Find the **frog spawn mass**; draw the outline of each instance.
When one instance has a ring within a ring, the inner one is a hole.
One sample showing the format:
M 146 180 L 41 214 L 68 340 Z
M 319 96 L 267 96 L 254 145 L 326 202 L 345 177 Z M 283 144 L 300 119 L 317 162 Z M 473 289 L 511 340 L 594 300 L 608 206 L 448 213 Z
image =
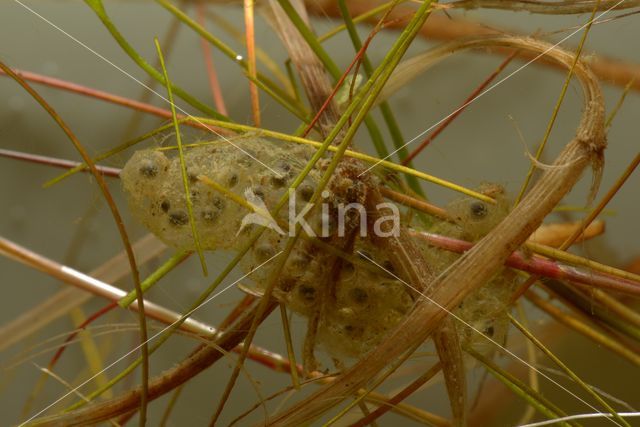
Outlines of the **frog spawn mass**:
M 313 152 L 305 147 L 297 147 L 286 149 L 284 145 L 253 138 L 246 138 L 230 142 L 220 141 L 205 144 L 185 150 L 184 159 L 193 209 L 193 218 L 203 250 L 239 249 L 250 234 L 240 232 L 242 220 L 248 210 L 199 180 L 199 176 L 204 176 L 244 199 L 247 189 L 254 196 L 263 200 L 267 208 L 272 209 L 288 187 L 293 177 L 297 175 Z M 162 151 L 150 149 L 135 152 L 122 171 L 121 177 L 131 211 L 138 220 L 169 246 L 180 249 L 194 249 L 194 239 L 190 226 L 180 161 L 177 155 L 170 158 Z M 314 170 L 306 181 L 298 187 L 298 199 L 302 206 L 314 191 L 309 182 L 317 182 L 319 172 Z M 277 217 L 286 220 L 286 211 Z M 266 168 L 263 164 L 269 165 L 271 169 Z M 260 159 L 262 164 L 253 159 Z
M 358 357 L 371 349 L 408 314 L 415 302 L 410 290 L 399 280 L 372 265 L 365 258 L 359 263 L 344 261 L 330 291 L 326 292 L 327 283 L 320 280 L 332 256 L 304 238 L 298 240 L 278 276 L 273 296 L 299 315 L 307 317 L 318 316 L 317 342 L 332 356 L 340 359 Z M 313 154 L 313 150 L 307 147 L 250 137 L 233 140 L 233 144 L 221 140 L 200 145 L 185 151 L 184 158 L 193 208 L 193 219 L 203 250 L 239 250 L 247 244 L 255 226 L 243 227 L 242 220 L 250 211 L 203 182 L 199 177 L 203 175 L 241 197 L 252 195 L 261 199 L 272 214 L 276 205 Z M 196 250 L 190 224 L 179 156 L 168 157 L 163 150 L 148 149 L 135 152 L 123 169 L 121 177 L 132 214 L 147 228 L 168 245 L 177 249 Z M 479 330 L 500 340 L 506 331 L 504 324 L 505 301 L 511 285 L 505 274 L 501 275 L 465 300 L 456 311 L 458 316 Z M 278 262 L 267 262 L 286 246 L 287 236 L 268 228 L 251 247 L 241 265 L 246 272 L 253 271 L 250 277 L 259 293 L 265 286 Z M 468 200 L 455 202 L 450 209 L 456 213 L 457 224 L 445 226 L 445 232 L 462 237 L 478 238 L 507 211 Z M 319 205 L 309 211 L 306 219 L 317 236 L 321 235 L 321 224 L 328 222 L 327 211 L 334 215 L 338 204 L 352 202 L 353 198 L 366 192 L 363 183 L 340 173 L 340 168 L 334 175 L 321 201 L 331 207 L 324 212 Z M 290 207 L 301 213 L 317 187 L 325 162 L 320 161 L 290 197 L 295 197 L 295 203 L 284 206 L 274 217 L 279 224 L 288 224 Z M 362 254 L 389 270 L 393 269 L 383 250 L 373 245 L 367 237 L 357 235 L 353 244 L 353 252 Z M 456 257 L 420 243 L 424 257 L 437 271 L 445 268 Z M 475 346 L 478 338 L 466 328 L 461 327 L 459 331 L 464 343 Z

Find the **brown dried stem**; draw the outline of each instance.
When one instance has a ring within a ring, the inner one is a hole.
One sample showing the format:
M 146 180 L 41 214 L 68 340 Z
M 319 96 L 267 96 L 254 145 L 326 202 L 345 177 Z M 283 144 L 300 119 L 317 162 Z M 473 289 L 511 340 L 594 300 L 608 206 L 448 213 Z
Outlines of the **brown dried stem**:
M 277 28 L 277 33 L 281 39 L 291 59 L 297 70 L 308 99 L 314 112 L 324 110 L 319 119 L 320 134 L 326 135 L 337 121 L 340 115 L 335 102 L 330 102 L 325 106 L 325 102 L 333 90 L 331 82 L 322 62 L 310 48 L 298 30 L 293 24 L 280 5 L 274 0 L 270 0 L 270 11 L 272 15 L 272 25 Z M 292 4 L 301 18 L 307 26 L 309 21 L 306 9 L 297 1 Z
M 425 38 L 438 40 L 449 41 L 467 37 L 473 37 L 503 33 L 516 34 L 509 29 L 497 28 L 492 29 L 479 23 L 456 16 L 455 19 L 439 14 L 432 14 L 427 25 L 423 26 L 420 30 L 420 35 Z M 624 87 L 631 81 L 634 90 L 640 91 L 640 65 L 598 55 L 591 55 L 585 59 L 590 67 L 591 71 L 602 81 Z M 596 1 L 572 2 L 555 2 L 551 6 L 548 2 L 539 10 L 530 10 L 530 12 L 539 13 L 567 14 L 574 13 L 589 13 L 593 8 Z M 543 2 L 485 1 L 477 0 L 472 2 L 460 2 L 452 4 L 469 8 L 500 8 L 517 11 L 522 10 L 519 6 L 530 7 Z M 329 0 L 324 2 L 308 1 L 308 8 L 310 13 L 321 16 L 341 17 L 339 9 L 335 0 Z M 385 0 L 352 0 L 347 3 L 352 16 L 361 15 L 383 4 Z M 389 15 L 389 19 L 385 24 L 385 28 L 401 29 L 405 24 L 404 20 L 398 18 L 409 16 L 412 9 L 408 7 L 398 7 Z M 530 60 L 537 52 L 524 50 L 517 54 L 522 60 Z M 509 56 L 513 50 L 498 47 L 489 53 Z M 630 8 L 640 6 L 640 1 L 625 1 L 617 8 Z M 562 68 L 557 62 L 543 58 L 538 64 Z M 616 2 L 608 1 L 602 1 L 598 10 L 607 10 Z M 375 17 L 368 20 L 369 24 L 376 25 L 378 21 Z

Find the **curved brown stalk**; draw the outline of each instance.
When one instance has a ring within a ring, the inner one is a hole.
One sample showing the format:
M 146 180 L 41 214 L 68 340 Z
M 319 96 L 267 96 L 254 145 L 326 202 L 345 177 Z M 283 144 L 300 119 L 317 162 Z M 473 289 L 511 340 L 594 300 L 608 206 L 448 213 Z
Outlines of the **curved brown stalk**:
M 544 173 L 536 184 L 517 207 L 490 233 L 431 283 L 410 283 L 418 289 L 427 289 L 426 298 L 419 298 L 409 316 L 383 340 L 381 344 L 346 371 L 332 383 L 268 420 L 267 426 L 287 426 L 300 425 L 313 419 L 350 396 L 381 372 L 388 364 L 428 338 L 452 308 L 456 306 L 472 291 L 488 281 L 492 277 L 512 251 L 519 247 L 540 224 L 544 218 L 575 184 L 586 166 L 592 164 L 598 177 L 602 167 L 603 151 L 606 146 L 603 100 L 596 78 L 582 63 L 575 68 L 576 76 L 580 79 L 585 97 L 585 106 L 581 122 L 576 135 L 567 145 L 557 158 L 552 168 Z M 573 55 L 543 42 L 532 39 L 505 36 L 470 39 L 443 47 L 450 50 L 492 46 L 501 46 L 545 53 L 567 68 L 572 65 Z M 402 243 L 406 246 L 412 245 L 408 239 Z M 424 263 L 418 258 L 415 263 Z
M 172 115 L 170 110 L 157 107 L 148 103 L 121 96 L 105 91 L 82 85 L 61 79 L 48 76 L 28 71 L 12 68 L 13 72 L 25 80 L 47 86 L 111 103 L 135 110 L 144 113 L 154 115 L 163 119 L 171 119 Z M 206 125 L 194 120 L 185 120 L 183 125 L 206 130 L 213 130 L 217 133 L 224 135 L 233 135 L 234 133 L 224 128 Z M 181 114 L 177 114 L 178 119 L 186 119 L 188 116 Z M 6 75 L 5 71 L 0 70 L 0 76 Z
M 421 36 L 428 39 L 448 41 L 459 39 L 465 37 L 474 37 L 504 32 L 515 34 L 508 29 L 503 28 L 493 30 L 476 22 L 459 17 L 452 19 L 441 14 L 432 14 L 427 25 L 420 29 Z M 587 60 L 592 72 L 602 81 L 625 87 L 631 80 L 633 89 L 640 91 L 640 65 L 598 55 L 591 55 Z M 549 13 L 561 14 L 578 13 L 587 13 L 592 11 L 594 2 L 561 2 L 560 6 L 556 3 L 552 6 L 545 4 L 543 9 Z M 320 16 L 329 16 L 340 19 L 341 15 L 336 0 L 329 0 L 324 2 L 312 1 L 306 1 L 310 13 Z M 515 2 L 499 0 L 495 1 L 477 1 L 452 3 L 458 6 L 473 3 L 475 8 L 495 8 L 499 7 L 511 10 L 521 10 L 516 6 L 521 5 L 527 6 L 535 4 L 534 2 Z M 384 3 L 384 0 L 349 0 L 348 5 L 352 16 L 361 15 Z M 389 20 L 385 24 L 385 28 L 402 29 L 406 22 L 399 18 L 408 16 L 412 10 L 408 7 L 397 7 L 389 16 Z M 490 53 L 506 56 L 512 54 L 512 49 L 497 48 L 492 49 Z M 535 51 L 524 51 L 517 53 L 522 60 L 530 60 L 535 55 Z M 640 1 L 625 1 L 619 7 L 628 8 L 640 5 Z M 616 2 L 602 1 L 598 10 L 607 10 Z M 556 61 L 548 61 L 542 58 L 541 65 L 560 67 Z M 375 17 L 367 21 L 370 25 L 376 25 L 379 21 Z M 530 10 L 536 13 L 545 13 L 541 11 Z
M 592 12 L 595 1 L 576 2 L 572 1 L 552 2 L 485 0 L 450 2 L 447 7 L 466 9 L 501 9 L 513 11 L 526 11 L 539 14 L 576 14 Z M 465 37 L 474 37 L 505 32 L 513 34 L 509 29 L 492 29 L 475 22 L 459 17 L 455 19 L 439 14 L 432 14 L 427 25 L 420 29 L 419 33 L 423 38 L 450 41 Z M 591 55 L 586 60 L 594 74 L 602 81 L 624 87 L 631 81 L 634 90 L 640 91 L 640 65 L 598 55 Z M 340 11 L 336 0 L 304 0 L 309 13 L 321 17 L 329 17 L 341 19 Z M 386 0 L 350 0 L 347 5 L 352 16 L 362 15 L 384 4 Z M 404 18 L 411 15 L 412 11 L 411 7 L 398 7 L 390 14 L 384 28 L 393 29 L 401 29 L 406 24 Z M 612 10 L 628 9 L 640 6 L 640 0 L 626 0 Z M 618 1 L 606 0 L 599 3 L 598 11 L 604 11 L 615 5 Z M 493 49 L 490 53 L 508 56 L 513 50 L 497 48 Z M 524 60 L 531 60 L 531 51 L 522 51 L 517 55 Z M 559 67 L 558 62 L 542 60 L 541 65 Z M 376 16 L 366 21 L 373 25 L 378 24 L 379 20 Z M 240 0 L 225 0 L 225 2 L 238 2 Z M 221 2 L 217 0 L 211 3 Z
M 450 3 L 449 5 L 454 8 L 475 9 L 483 8 L 486 9 L 498 9 L 516 11 L 525 11 L 540 14 L 575 14 L 588 13 L 592 11 L 596 5 L 596 0 L 586 1 L 577 1 L 573 0 L 559 1 L 531 1 L 533 0 L 519 1 L 489 0 L 461 0 Z M 606 0 L 599 3 L 596 10 L 603 11 L 610 9 L 617 10 L 632 8 L 640 5 L 640 1 L 634 0 L 628 0 L 621 2 L 618 0 Z

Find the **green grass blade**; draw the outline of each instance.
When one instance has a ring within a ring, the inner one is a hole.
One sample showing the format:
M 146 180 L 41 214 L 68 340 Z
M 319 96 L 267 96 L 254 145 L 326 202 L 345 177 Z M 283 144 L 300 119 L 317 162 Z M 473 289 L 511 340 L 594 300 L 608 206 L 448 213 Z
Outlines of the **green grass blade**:
M 622 426 L 631 427 L 622 417 L 620 417 L 617 413 L 604 399 L 589 386 L 577 375 L 556 356 L 540 341 L 519 322 L 512 316 L 508 314 L 511 323 L 529 340 L 533 343 L 563 371 L 584 390 L 589 394 L 609 412 Z
M 140 136 L 125 142 L 99 155 L 92 159 L 94 163 L 95 163 L 113 156 L 147 139 L 163 132 L 173 127 L 174 123 L 168 123 Z M 88 169 L 87 163 L 82 163 L 77 166 L 44 183 L 42 188 L 48 188 L 77 173 Z M 181 119 L 180 122 L 186 121 L 185 119 Z
M 399 159 L 402 160 L 408 155 L 408 151 L 404 146 L 404 139 L 399 126 L 391 109 L 387 101 L 383 101 L 380 105 L 380 109 L 395 148 L 396 148 Z M 363 44 L 358 34 L 353 20 L 347 8 L 345 0 L 338 0 L 338 5 L 343 18 L 350 38 L 356 52 L 362 50 Z M 421 196 L 425 197 L 424 193 L 416 178 L 412 177 L 407 177 L 407 182 L 414 191 Z M 373 71 L 372 65 L 366 53 L 362 57 L 362 65 L 367 76 L 370 77 Z M 385 9 L 394 7 L 402 1 L 396 0 L 389 5 L 385 5 Z M 382 153 L 378 151 L 378 155 L 383 158 L 388 157 L 388 152 Z M 411 161 L 406 165 L 413 168 Z
M 203 27 L 170 2 L 167 0 L 156 0 L 156 2 L 210 43 L 231 60 L 240 65 L 246 73 L 248 66 L 247 62 L 236 52 L 227 45 L 214 36 Z M 260 88 L 270 95 L 274 94 L 278 95 L 273 98 L 290 111 L 298 111 L 300 115 L 304 117 L 304 107 L 291 97 L 287 91 L 283 89 L 262 73 L 258 72 L 257 79 L 253 80 Z
M 147 291 L 174 268 L 188 257 L 192 253 L 189 251 L 178 251 L 167 261 L 142 281 L 140 286 L 143 293 L 147 292 Z M 130 293 L 123 297 L 118 301 L 118 305 L 123 308 L 126 308 L 137 299 L 137 292 L 133 289 Z
M 85 2 L 96 14 L 115 40 L 130 58 L 151 77 L 161 83 L 165 82 L 162 75 L 152 66 L 133 48 L 119 31 L 108 15 L 101 0 L 85 0 Z M 171 84 L 172 91 L 190 105 L 207 115 L 227 122 L 229 119 L 195 98 L 178 86 Z
M 167 89 L 172 115 L 172 119 L 175 130 L 179 156 L 182 177 L 189 220 L 195 245 L 200 261 L 204 275 L 208 276 L 207 268 L 200 242 L 200 240 L 193 214 L 193 206 L 186 168 L 180 128 L 178 123 L 171 85 L 161 49 L 158 39 L 156 37 L 154 40 L 163 73 L 164 79 Z
M 467 349 L 466 351 L 483 365 L 493 375 L 512 391 L 523 399 L 541 413 L 550 419 L 558 418 L 567 415 L 539 393 L 534 390 L 524 383 L 500 368 L 487 358 L 473 350 Z M 563 421 L 560 426 L 566 426 L 571 425 Z

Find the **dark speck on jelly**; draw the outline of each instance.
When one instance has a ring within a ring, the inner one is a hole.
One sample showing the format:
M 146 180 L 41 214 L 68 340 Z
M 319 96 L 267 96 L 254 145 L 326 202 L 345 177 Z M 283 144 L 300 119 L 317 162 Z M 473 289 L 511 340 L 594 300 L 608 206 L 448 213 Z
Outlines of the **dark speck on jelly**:
M 312 197 L 314 192 L 314 188 L 312 185 L 308 184 L 302 184 L 298 189 L 298 191 L 302 199 L 303 200 L 308 202 L 311 198 Z
M 286 183 L 287 181 L 286 176 L 282 175 L 275 175 L 271 176 L 270 181 L 271 185 L 275 188 L 279 188 L 283 187 Z
M 387 260 L 386 259 L 383 263 L 383 265 L 384 269 L 388 272 L 394 273 L 395 271 L 395 270 L 391 261 Z
M 305 301 L 312 302 L 315 300 L 315 292 L 316 292 L 315 288 L 307 285 L 301 285 L 298 289 L 298 291 L 300 295 Z
M 220 210 L 224 209 L 225 204 L 224 200 L 218 197 L 214 197 L 212 201 L 213 206 L 219 210 Z
M 280 161 L 277 166 L 282 170 L 285 172 L 289 172 L 291 170 L 291 166 L 288 162 L 284 161 Z
M 228 180 L 228 184 L 229 188 L 233 187 L 237 184 L 239 179 L 237 174 L 233 173 L 234 174 L 231 174 Z
M 187 171 L 188 177 L 191 184 L 196 184 L 194 183 L 198 182 L 198 176 L 195 172 L 191 171 Z
M 187 213 L 181 210 L 177 210 L 169 213 L 169 222 L 173 225 L 177 226 L 181 226 L 187 224 L 189 220 Z
M 161 208 L 164 212 L 168 212 L 170 208 L 170 202 L 167 200 L 163 200 L 160 206 Z
M 207 221 L 208 222 L 213 222 L 218 218 L 220 211 L 216 209 L 206 208 L 204 210 L 203 208 L 201 215 L 203 220 Z
M 352 289 L 351 294 L 352 297 L 354 301 L 360 304 L 364 303 L 368 300 L 368 295 L 366 291 L 361 288 L 356 287 Z
M 470 211 L 474 218 L 479 219 L 485 218 L 488 212 L 487 206 L 482 202 L 478 201 L 474 202 L 470 205 Z
M 211 205 L 203 209 L 201 215 L 203 220 L 209 222 L 213 222 L 217 220 L 221 213 L 224 208 L 224 200 L 218 197 L 214 197 L 212 200 Z
M 265 196 L 264 189 L 263 191 L 262 187 L 256 186 L 258 187 L 254 187 L 253 190 L 254 194 L 261 199 L 264 200 Z
M 151 178 L 155 177 L 158 173 L 158 167 L 155 162 L 149 159 L 145 159 L 140 163 L 139 170 L 140 174 L 146 177 Z

